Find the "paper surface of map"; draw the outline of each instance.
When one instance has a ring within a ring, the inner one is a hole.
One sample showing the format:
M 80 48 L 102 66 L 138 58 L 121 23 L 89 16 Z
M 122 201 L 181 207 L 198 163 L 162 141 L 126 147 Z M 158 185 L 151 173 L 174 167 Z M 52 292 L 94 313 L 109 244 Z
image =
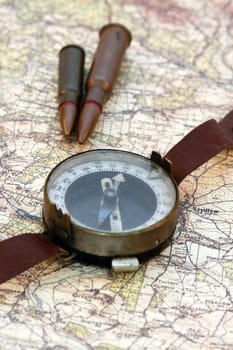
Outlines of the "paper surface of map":
M 52 0 L 44 1 L 22 0 L 18 1 L 0 1 L 0 78 L 0 163 L 0 236 L 1 240 L 23 233 L 43 231 L 41 215 L 44 182 L 48 174 L 56 164 L 70 155 L 90 149 L 115 148 L 138 153 L 148 157 L 153 149 L 164 154 L 195 126 L 211 118 L 220 120 L 233 106 L 233 4 L 229 1 L 218 0 L 178 1 L 135 0 L 97 1 Z M 232 167 L 233 149 L 221 153 L 191 174 L 179 185 L 181 202 L 179 221 L 171 245 L 158 256 L 143 264 L 136 273 L 115 274 L 107 269 L 75 262 L 71 264 L 61 260 L 46 261 L 0 286 L 0 349 L 99 350 L 140 350 L 233 349 L 233 174 Z M 75 138 L 67 141 L 62 135 L 57 112 L 57 76 L 58 52 L 65 44 L 76 43 L 86 50 L 86 73 L 89 68 L 97 45 L 99 28 L 110 22 L 122 22 L 132 33 L 133 39 L 124 59 L 118 80 L 111 98 L 105 106 L 95 130 L 86 144 L 79 146 Z

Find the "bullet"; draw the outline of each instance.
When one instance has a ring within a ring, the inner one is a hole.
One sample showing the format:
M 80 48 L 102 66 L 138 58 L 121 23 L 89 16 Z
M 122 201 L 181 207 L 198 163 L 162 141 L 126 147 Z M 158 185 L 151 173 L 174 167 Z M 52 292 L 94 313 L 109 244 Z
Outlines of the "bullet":
M 79 143 L 84 143 L 94 128 L 101 112 L 103 104 L 107 101 L 111 94 L 113 86 L 117 78 L 121 63 L 126 49 L 129 45 L 132 37 L 130 31 L 122 25 L 118 24 L 109 24 L 100 29 L 100 37 L 98 45 L 86 83 L 86 96 L 78 122 L 78 139 Z
M 79 46 L 75 45 L 68 45 L 59 50 L 59 60 L 58 83 L 58 90 L 59 112 L 59 117 L 62 129 L 65 135 L 70 135 L 77 119 L 77 115 L 82 92 L 84 65 L 85 53 L 83 49 Z

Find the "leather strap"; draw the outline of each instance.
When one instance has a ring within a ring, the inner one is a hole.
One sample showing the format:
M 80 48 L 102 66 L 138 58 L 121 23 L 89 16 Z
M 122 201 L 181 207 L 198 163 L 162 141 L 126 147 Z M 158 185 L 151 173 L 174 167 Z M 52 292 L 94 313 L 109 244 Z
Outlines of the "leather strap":
M 34 234 L 31 233 L 19 235 L 2 241 L 0 241 L 0 283 L 2 283 L 17 275 L 33 266 L 38 263 L 46 259 L 60 255 L 65 252 L 61 248 L 54 243 L 48 240 L 44 234 Z
M 179 184 L 187 175 L 221 151 L 233 145 L 233 111 L 231 111 L 218 123 L 213 119 L 207 121 L 194 129 L 187 135 L 166 154 L 165 158 L 171 161 L 171 172 L 177 184 Z

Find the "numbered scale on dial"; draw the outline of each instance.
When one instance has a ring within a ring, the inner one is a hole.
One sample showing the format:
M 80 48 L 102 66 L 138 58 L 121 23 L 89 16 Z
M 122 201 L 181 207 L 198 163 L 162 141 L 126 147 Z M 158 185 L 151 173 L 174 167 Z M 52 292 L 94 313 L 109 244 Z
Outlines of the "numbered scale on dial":
M 43 211 L 44 221 L 49 232 L 74 249 L 80 252 L 101 257 L 126 257 L 141 255 L 156 248 L 166 240 L 174 231 L 177 213 L 178 192 L 175 183 L 162 165 L 152 160 L 133 153 L 115 150 L 97 150 L 78 154 L 67 159 L 58 165 L 50 174 L 45 185 L 45 201 Z

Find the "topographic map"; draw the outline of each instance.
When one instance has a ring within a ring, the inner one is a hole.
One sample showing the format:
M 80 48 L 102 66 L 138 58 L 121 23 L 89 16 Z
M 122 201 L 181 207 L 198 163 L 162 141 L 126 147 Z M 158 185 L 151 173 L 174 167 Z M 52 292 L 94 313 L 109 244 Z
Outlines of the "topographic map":
M 116 148 L 142 154 L 148 157 L 153 149 L 165 154 L 172 146 L 197 125 L 211 118 L 221 119 L 233 106 L 233 2 L 226 0 L 169 0 L 165 1 L 147 0 L 50 0 L 44 1 L 22 0 L 18 1 L 0 0 L 0 76 L 1 80 L 0 91 L 0 236 L 1 240 L 28 232 L 43 232 L 41 213 L 43 198 L 43 185 L 48 174 L 57 163 L 75 153 L 97 148 Z M 233 182 L 232 149 L 222 152 L 188 176 L 179 186 L 181 200 L 179 221 L 171 244 L 159 255 L 143 265 L 135 273 L 114 273 L 106 268 L 55 259 L 43 262 L 0 286 L 0 349 L 95 350 L 166 350 L 206 349 L 225 350 L 233 349 Z M 65 44 L 76 43 L 86 50 L 85 68 L 88 73 L 97 44 L 100 27 L 110 22 L 122 22 L 132 33 L 133 39 L 124 59 L 112 96 L 105 106 L 94 132 L 84 145 L 78 145 L 75 135 L 68 140 L 62 136 L 57 109 L 57 84 L 58 52 Z

